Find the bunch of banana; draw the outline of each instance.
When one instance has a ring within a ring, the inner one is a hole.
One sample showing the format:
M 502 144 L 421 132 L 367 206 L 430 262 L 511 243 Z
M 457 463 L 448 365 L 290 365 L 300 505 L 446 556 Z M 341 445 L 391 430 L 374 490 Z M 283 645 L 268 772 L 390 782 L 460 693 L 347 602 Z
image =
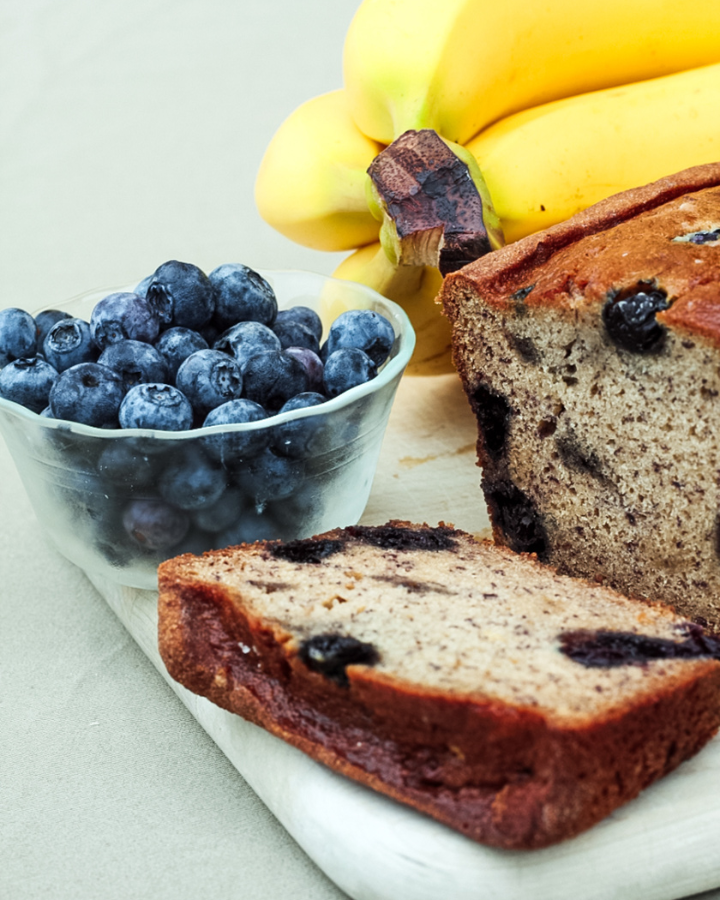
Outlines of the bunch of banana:
M 720 5 L 675 0 L 494 0 L 363 0 L 351 24 L 344 47 L 344 88 L 303 103 L 281 126 L 269 146 L 256 181 L 256 200 L 262 216 L 282 233 L 305 246 L 334 251 L 355 249 L 334 274 L 368 284 L 405 307 L 418 333 L 417 350 L 409 372 L 434 373 L 449 370 L 449 328 L 433 303 L 441 282 L 442 252 L 464 228 L 471 233 L 469 243 L 487 250 L 530 233 L 558 222 L 604 197 L 690 166 L 720 158 Z M 422 194 L 435 198 L 435 220 L 420 222 L 421 239 L 407 244 L 399 221 Z M 480 220 L 453 203 L 450 218 L 443 221 L 438 195 L 456 190 L 484 209 Z M 445 146 L 426 152 L 428 131 L 436 132 Z M 462 164 L 450 170 L 444 157 L 446 146 Z

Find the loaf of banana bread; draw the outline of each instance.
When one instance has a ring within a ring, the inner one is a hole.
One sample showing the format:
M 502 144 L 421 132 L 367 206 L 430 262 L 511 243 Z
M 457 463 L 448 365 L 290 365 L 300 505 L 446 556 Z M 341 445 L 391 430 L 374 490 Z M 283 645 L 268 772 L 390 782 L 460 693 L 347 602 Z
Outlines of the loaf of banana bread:
M 556 226 L 497 251 L 446 278 L 440 299 L 452 324 L 454 361 L 478 423 L 478 459 L 495 539 L 516 550 L 533 552 L 565 573 L 600 579 L 624 593 L 670 602 L 681 614 L 718 627 L 720 614 L 720 163 L 697 167 L 610 198 Z
M 720 641 L 662 606 L 629 600 L 603 586 L 562 576 L 532 557 L 520 555 L 442 524 L 436 527 L 392 521 L 383 527 L 357 526 L 298 541 L 258 543 L 164 562 L 159 569 L 159 648 L 170 674 L 185 687 L 256 723 L 334 769 L 427 814 L 481 842 L 503 848 L 526 849 L 546 846 L 584 831 L 701 748 L 720 724 Z

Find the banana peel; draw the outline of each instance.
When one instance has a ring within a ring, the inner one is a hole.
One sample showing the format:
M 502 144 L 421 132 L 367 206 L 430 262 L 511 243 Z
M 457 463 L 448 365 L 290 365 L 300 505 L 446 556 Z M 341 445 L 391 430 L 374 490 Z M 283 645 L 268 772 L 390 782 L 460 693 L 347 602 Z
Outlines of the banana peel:
M 255 181 L 255 199 L 258 210 L 265 221 L 290 240 L 313 249 L 334 252 L 354 249 L 377 240 L 378 224 L 368 208 L 365 195 L 366 170 L 384 146 L 362 134 L 350 116 L 344 91 L 340 89 L 312 98 L 293 111 L 280 126 L 266 149 Z
M 558 100 L 513 115 L 484 130 L 463 148 L 474 156 L 486 180 L 509 243 L 560 222 L 604 198 L 695 166 L 720 160 L 720 62 L 674 74 Z

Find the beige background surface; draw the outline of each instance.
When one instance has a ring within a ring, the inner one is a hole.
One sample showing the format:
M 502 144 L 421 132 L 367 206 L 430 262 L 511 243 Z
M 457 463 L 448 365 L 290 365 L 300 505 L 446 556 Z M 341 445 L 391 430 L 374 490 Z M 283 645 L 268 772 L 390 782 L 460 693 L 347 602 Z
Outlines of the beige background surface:
M 263 0 L 0 0 L 0 305 L 37 309 L 95 288 L 138 280 L 168 258 L 190 260 L 207 269 L 232 260 L 263 268 L 306 268 L 330 274 L 340 257 L 301 249 L 277 235 L 256 215 L 252 195 L 254 177 L 265 146 L 282 119 L 306 98 L 341 85 L 341 45 L 357 0 Z M 83 575 L 44 542 L 4 444 L 0 441 L 0 896 L 19 900 L 108 898 L 294 900 L 339 900 L 343 895 L 303 855 L 166 686 Z M 451 508 L 456 525 L 476 530 L 484 524 L 472 447 L 473 427 L 453 376 L 428 382 L 425 389 L 403 383 L 366 519 L 379 522 L 386 513 L 435 521 Z M 443 476 L 428 500 L 426 463 Z M 402 443 L 410 425 L 422 449 Z

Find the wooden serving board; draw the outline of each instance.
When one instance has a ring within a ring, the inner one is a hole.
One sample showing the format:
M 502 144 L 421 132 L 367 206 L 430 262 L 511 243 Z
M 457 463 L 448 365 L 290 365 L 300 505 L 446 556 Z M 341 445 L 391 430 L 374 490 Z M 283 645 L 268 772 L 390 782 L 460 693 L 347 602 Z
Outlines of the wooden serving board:
M 338 775 L 255 726 L 199 698 L 170 679 L 157 651 L 157 593 L 118 586 L 90 573 L 90 579 L 196 719 L 308 855 L 352 900 L 567 900 L 673 900 L 720 886 L 720 737 L 676 771 L 581 837 L 542 851 L 510 852 L 484 848 L 430 819 Z M 434 524 L 443 520 L 474 533 L 487 533 L 488 523 L 475 462 L 475 426 L 455 375 L 430 379 L 403 379 L 396 400 L 371 497 L 362 521 L 375 525 L 394 517 Z

